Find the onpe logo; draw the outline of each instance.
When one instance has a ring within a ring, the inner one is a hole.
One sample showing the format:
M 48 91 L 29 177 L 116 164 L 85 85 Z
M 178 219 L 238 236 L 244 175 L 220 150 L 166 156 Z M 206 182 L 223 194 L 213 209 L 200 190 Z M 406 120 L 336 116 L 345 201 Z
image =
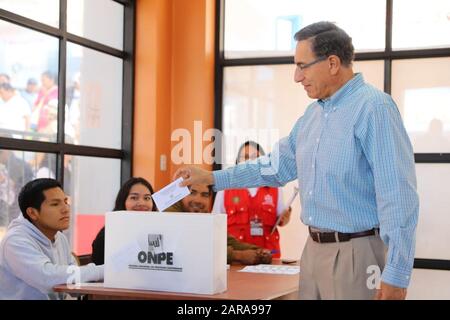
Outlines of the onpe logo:
M 173 252 L 164 252 L 163 245 L 163 236 L 160 234 L 148 234 L 148 252 L 140 251 L 138 254 L 138 259 L 140 263 L 156 264 L 159 265 L 164 262 L 168 265 L 173 265 Z
M 163 236 L 160 234 L 148 234 L 148 252 L 156 253 L 163 252 Z

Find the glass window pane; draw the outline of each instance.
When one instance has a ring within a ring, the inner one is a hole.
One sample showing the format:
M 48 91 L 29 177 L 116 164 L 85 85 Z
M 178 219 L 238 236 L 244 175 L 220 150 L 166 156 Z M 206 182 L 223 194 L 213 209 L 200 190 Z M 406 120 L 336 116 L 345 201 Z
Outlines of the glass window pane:
M 59 0 L 0 0 L 0 8 L 31 19 L 47 24 L 56 28 L 60 27 L 59 26 Z
M 51 154 L 28 152 L 0 149 L 0 239 L 1 239 L 9 223 L 20 214 L 20 211 L 17 200 L 18 195 L 22 187 L 28 182 L 36 178 L 55 178 L 56 154 Z
M 67 51 L 67 76 L 66 107 L 66 119 L 65 130 L 67 143 L 79 144 L 92 146 L 114 148 L 121 149 L 122 107 L 122 79 L 123 61 L 115 57 L 68 42 Z
M 0 20 L 0 75 L 0 136 L 46 141 L 56 141 L 58 97 L 57 78 L 58 62 L 58 39 Z
M 67 0 L 67 28 L 68 32 L 102 43 L 120 50 L 123 50 L 124 12 L 124 6 L 112 0 Z
M 385 27 L 386 5 L 385 1 L 373 0 L 368 1 L 348 0 L 337 1 L 325 0 L 312 1 L 298 0 L 226 0 L 225 5 L 225 58 L 234 58 L 293 55 L 295 44 L 293 37 L 298 30 L 311 23 L 325 20 L 335 22 L 349 34 L 353 39 L 354 46 L 357 51 L 364 51 L 385 50 Z M 354 12 L 370 12 L 370 14 L 355 15 Z
M 384 90 L 384 61 L 380 60 L 376 60 L 372 61 L 357 61 L 353 63 L 353 69 L 355 73 L 362 73 L 365 81 L 370 84 L 382 91 Z
M 395 0 L 393 10 L 393 35 L 392 39 L 393 43 L 393 49 L 402 49 L 433 48 L 446 47 L 450 46 L 450 1 L 446 0 L 436 0 L 425 2 L 422 0 Z
M 420 198 L 420 208 L 419 221 L 417 229 L 416 252 L 415 256 L 418 258 L 441 259 L 450 260 L 450 253 L 448 249 L 450 245 L 450 234 L 447 229 L 450 224 L 450 217 L 448 209 L 450 206 L 450 198 L 448 195 L 448 181 L 450 181 L 450 164 L 416 164 L 416 168 L 418 185 L 418 191 Z
M 294 65 L 273 65 L 265 66 L 228 67 L 224 69 L 223 131 L 225 138 L 223 149 L 223 161 L 225 165 L 234 165 L 237 150 L 240 144 L 246 140 L 251 139 L 259 142 L 265 150 L 269 150 L 278 139 L 287 135 L 297 119 L 303 114 L 307 106 L 313 101 L 306 94 L 301 85 L 295 83 L 293 79 L 295 69 Z
M 392 94 L 400 109 L 407 130 L 416 153 L 450 153 L 450 58 L 431 58 L 427 59 L 417 59 L 393 61 L 392 68 Z
M 121 163 L 120 159 L 111 159 L 88 157 L 65 155 L 65 166 L 64 171 L 65 191 L 70 196 L 72 216 L 71 221 L 71 227 L 68 235 L 72 242 L 72 247 L 76 255 L 91 254 L 91 244 L 98 232 L 104 226 L 104 213 L 113 210 L 115 198 L 120 186 L 120 181 Z
M 416 268 L 418 269 L 413 269 L 410 284 L 408 288 L 406 300 L 448 300 L 450 296 L 450 286 L 447 284 L 450 283 L 450 272 L 447 270 L 425 269 L 420 269 Z M 431 288 L 428 290 L 424 288 Z
M 256 139 L 263 144 L 263 148 L 268 149 L 281 137 L 288 135 L 295 122 L 304 112 L 309 104 L 313 101 L 308 97 L 300 84 L 296 84 L 293 79 L 295 69 L 294 65 L 269 65 L 263 66 L 230 67 L 224 68 L 224 93 L 223 128 L 226 139 L 223 151 L 225 164 L 234 165 L 236 151 L 241 143 L 249 138 Z M 364 61 L 354 63 L 354 72 L 362 72 L 366 81 L 379 88 L 383 89 L 384 61 Z

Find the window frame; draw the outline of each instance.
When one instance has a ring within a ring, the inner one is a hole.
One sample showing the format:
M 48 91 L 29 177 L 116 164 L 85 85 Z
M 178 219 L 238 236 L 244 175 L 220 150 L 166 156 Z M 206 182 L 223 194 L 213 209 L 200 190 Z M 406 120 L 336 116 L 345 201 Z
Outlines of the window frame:
M 60 0 L 59 17 L 59 29 L 8 11 L 0 9 L 0 19 L 22 27 L 55 37 L 59 40 L 58 85 L 58 117 L 57 138 L 56 142 L 44 142 L 0 137 L 0 149 L 46 153 L 56 153 L 56 178 L 63 186 L 64 182 L 64 156 L 68 155 L 107 158 L 121 160 L 121 184 L 132 176 L 133 130 L 134 88 L 135 46 L 135 33 L 136 5 L 134 0 L 110 0 L 124 6 L 123 50 L 119 50 L 95 41 L 82 37 L 67 32 L 67 0 Z M 117 149 L 68 144 L 64 140 L 65 134 L 64 130 L 66 93 L 66 80 L 67 46 L 69 42 L 121 59 L 123 63 L 122 84 L 122 111 L 121 148 Z
M 223 88 L 224 69 L 228 67 L 245 66 L 260 66 L 267 65 L 294 64 L 294 56 L 288 56 L 269 57 L 226 59 L 224 49 L 225 15 L 225 4 L 226 0 L 216 0 L 215 45 L 215 83 L 214 87 L 215 91 L 215 115 L 214 124 L 216 129 L 222 131 L 223 127 L 223 99 L 224 95 Z M 450 47 L 430 49 L 400 50 L 393 50 L 392 45 L 393 23 L 393 0 L 386 0 L 386 18 L 385 49 L 381 51 L 355 53 L 355 61 L 384 60 L 384 92 L 391 94 L 392 78 L 392 65 L 393 61 L 403 59 L 410 59 L 450 57 Z M 428 259 L 416 258 L 414 262 L 414 268 L 445 270 L 450 270 L 450 260 Z M 414 153 L 416 163 L 450 163 L 450 153 Z M 215 154 L 221 156 L 222 154 L 222 143 L 219 139 L 215 141 Z M 214 170 L 218 170 L 222 169 L 222 160 L 215 162 L 213 166 Z

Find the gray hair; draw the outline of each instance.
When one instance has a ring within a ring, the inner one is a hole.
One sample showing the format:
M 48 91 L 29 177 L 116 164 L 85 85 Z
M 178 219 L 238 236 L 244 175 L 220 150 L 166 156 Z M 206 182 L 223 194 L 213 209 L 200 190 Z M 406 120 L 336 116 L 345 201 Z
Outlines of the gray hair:
M 354 49 L 351 37 L 343 30 L 331 22 L 322 21 L 322 22 L 313 23 L 303 28 L 295 34 L 294 38 L 296 41 L 311 40 L 312 50 L 317 57 L 327 57 L 331 55 L 335 55 L 339 57 L 343 66 L 350 66 L 354 58 Z

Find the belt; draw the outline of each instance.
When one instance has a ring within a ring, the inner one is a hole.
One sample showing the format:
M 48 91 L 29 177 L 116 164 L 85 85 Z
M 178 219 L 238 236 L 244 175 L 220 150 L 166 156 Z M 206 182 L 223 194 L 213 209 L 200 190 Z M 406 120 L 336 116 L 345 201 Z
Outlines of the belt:
M 379 228 L 375 228 L 370 230 L 360 232 L 352 233 L 330 232 L 313 232 L 309 226 L 309 233 L 311 237 L 315 242 L 322 243 L 327 243 L 344 242 L 349 241 L 354 238 L 364 237 L 368 236 L 377 235 L 379 234 Z

